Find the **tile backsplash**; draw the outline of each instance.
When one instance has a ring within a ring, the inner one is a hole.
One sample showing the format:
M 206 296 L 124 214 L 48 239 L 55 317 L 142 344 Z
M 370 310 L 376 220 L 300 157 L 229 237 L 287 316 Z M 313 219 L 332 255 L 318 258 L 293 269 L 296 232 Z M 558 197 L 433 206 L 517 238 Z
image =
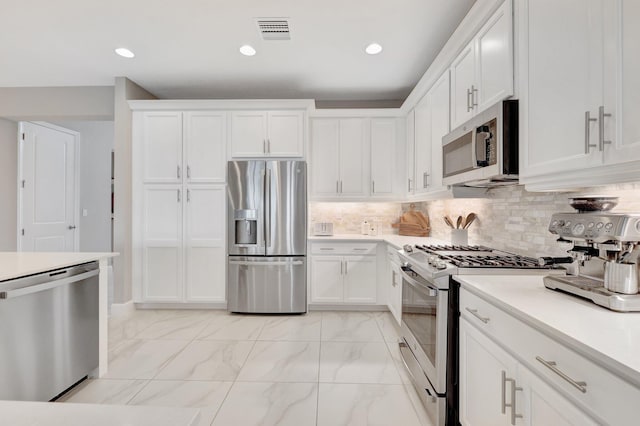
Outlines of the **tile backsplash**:
M 315 222 L 334 222 L 334 234 L 360 234 L 363 220 L 372 221 L 377 224 L 381 234 L 386 234 L 395 233 L 390 224 L 397 222 L 401 213 L 401 204 L 380 202 L 372 203 L 353 203 L 331 202 L 311 202 L 309 208 L 309 216 L 310 224 L 311 228 Z
M 490 189 L 488 198 L 480 199 L 451 199 L 416 203 L 416 208 L 429 216 L 432 228 L 430 236 L 450 241 L 450 230 L 442 218 L 447 215 L 455 222 L 458 215 L 465 215 L 474 211 L 479 217 L 469 228 L 469 243 L 484 245 L 535 257 L 545 255 L 564 255 L 571 245 L 556 243 L 556 237 L 547 231 L 551 215 L 556 212 L 573 210 L 568 204 L 568 198 L 572 196 L 596 194 L 619 197 L 619 203 L 613 212 L 640 212 L 640 183 L 635 183 L 586 189 L 575 192 L 527 192 L 522 185 Z M 402 209 L 407 210 L 411 203 L 403 203 Z

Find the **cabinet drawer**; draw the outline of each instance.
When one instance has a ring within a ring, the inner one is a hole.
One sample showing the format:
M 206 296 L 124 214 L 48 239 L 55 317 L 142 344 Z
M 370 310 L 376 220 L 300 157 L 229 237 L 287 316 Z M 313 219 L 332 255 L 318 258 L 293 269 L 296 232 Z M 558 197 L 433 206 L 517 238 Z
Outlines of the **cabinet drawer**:
M 377 243 L 336 243 L 328 242 L 326 243 L 312 243 L 311 250 L 311 254 L 345 255 L 371 255 L 376 253 Z
M 561 392 L 585 411 L 609 424 L 624 424 L 637 416 L 637 408 L 634 401 L 640 400 L 640 389 L 596 363 L 507 313 L 496 306 L 462 288 L 460 294 L 460 309 L 461 315 L 513 353 L 524 365 Z

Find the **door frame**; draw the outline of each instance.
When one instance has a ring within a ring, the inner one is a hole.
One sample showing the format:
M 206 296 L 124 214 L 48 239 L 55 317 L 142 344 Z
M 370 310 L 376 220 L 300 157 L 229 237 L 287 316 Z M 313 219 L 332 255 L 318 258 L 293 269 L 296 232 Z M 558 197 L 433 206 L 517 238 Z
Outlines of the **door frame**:
M 79 195 L 80 175 L 79 171 L 80 167 L 80 150 L 81 136 L 80 132 L 69 129 L 46 122 L 38 121 L 20 121 L 18 128 L 18 156 L 17 195 L 17 220 L 16 237 L 17 243 L 16 247 L 18 252 L 22 251 L 22 244 L 23 212 L 23 191 L 22 182 L 24 178 L 23 171 L 23 167 L 24 155 L 23 151 L 24 147 L 24 123 L 33 124 L 69 134 L 74 137 L 74 154 L 75 158 L 74 165 L 74 220 L 76 228 L 74 235 L 74 251 L 79 251 L 80 231 L 80 204 Z

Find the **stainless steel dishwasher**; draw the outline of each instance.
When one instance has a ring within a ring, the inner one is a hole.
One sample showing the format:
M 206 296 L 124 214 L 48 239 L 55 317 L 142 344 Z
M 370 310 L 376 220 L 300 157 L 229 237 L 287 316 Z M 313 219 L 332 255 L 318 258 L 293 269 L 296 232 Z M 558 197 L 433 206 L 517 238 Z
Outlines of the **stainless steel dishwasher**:
M 0 400 L 50 401 L 98 367 L 99 326 L 98 321 L 98 262 L 93 262 L 66 268 L 0 282 Z

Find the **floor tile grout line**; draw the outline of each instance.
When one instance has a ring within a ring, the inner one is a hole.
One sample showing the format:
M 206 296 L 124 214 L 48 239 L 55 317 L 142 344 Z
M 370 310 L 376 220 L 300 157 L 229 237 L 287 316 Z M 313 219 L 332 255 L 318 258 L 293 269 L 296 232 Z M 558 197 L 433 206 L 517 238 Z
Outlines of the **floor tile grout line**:
M 318 366 L 318 371 L 316 387 L 317 391 L 316 406 L 316 419 L 315 424 L 318 426 L 319 418 L 319 411 L 320 389 L 320 376 L 322 353 L 322 343 L 323 345 L 322 336 L 322 331 L 324 319 L 324 313 L 321 313 L 320 324 L 319 337 Z
M 139 394 L 153 381 L 152 379 L 148 379 L 146 383 L 127 401 L 125 405 L 131 405 L 130 402 L 132 402 L 138 394 Z

